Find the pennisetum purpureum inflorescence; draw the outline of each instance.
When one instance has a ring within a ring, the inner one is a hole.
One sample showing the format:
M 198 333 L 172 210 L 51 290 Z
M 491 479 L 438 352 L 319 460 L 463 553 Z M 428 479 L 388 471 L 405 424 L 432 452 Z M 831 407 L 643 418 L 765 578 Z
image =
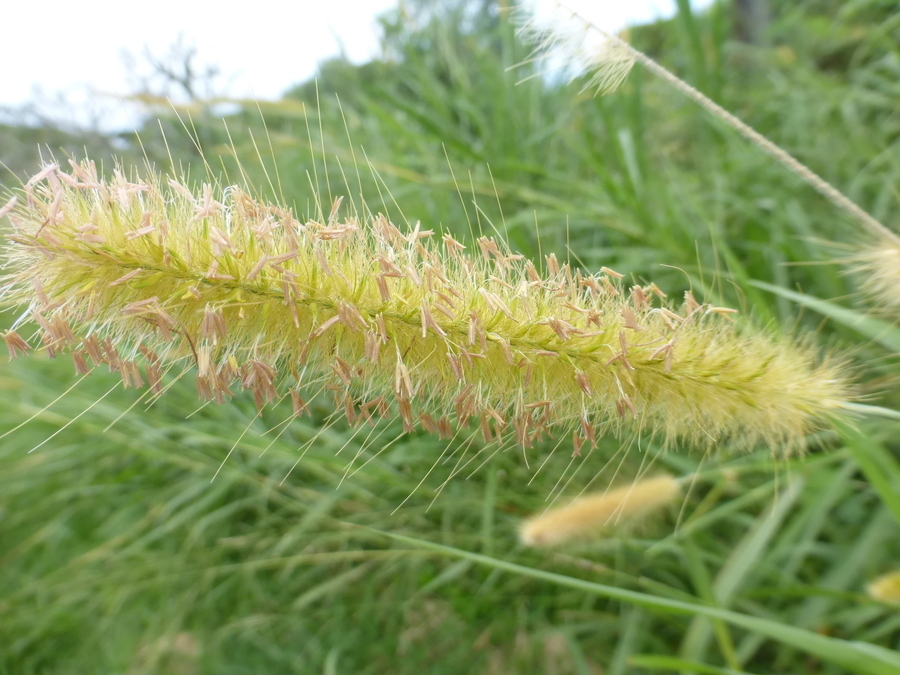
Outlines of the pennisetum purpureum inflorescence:
M 448 438 L 461 428 L 479 429 L 487 441 L 510 440 L 527 447 L 548 433 L 572 433 L 576 452 L 603 433 L 637 432 L 706 446 L 729 441 L 748 448 L 762 442 L 779 449 L 794 448 L 841 409 L 851 392 L 840 363 L 788 338 L 734 325 L 731 310 L 700 303 L 689 293 L 675 306 L 655 284 L 629 286 L 610 268 L 588 275 L 548 256 L 540 268 L 492 238 L 482 237 L 469 246 L 417 226 L 404 233 L 383 216 L 341 217 L 339 200 L 327 217 L 301 221 L 285 207 L 263 203 L 238 187 L 191 189 L 182 182 L 160 176 L 129 180 L 117 171 L 111 181 L 99 176 L 92 162 L 71 163 L 71 173 L 49 164 L 2 208 L 9 225 L 3 250 L 2 304 L 21 310 L 13 330 L 2 335 L 12 357 L 37 347 L 52 356 L 68 351 L 81 374 L 103 365 L 120 374 L 124 386 L 162 390 L 165 373 L 183 374 L 193 368 L 200 398 L 222 403 L 240 388 L 250 390 L 258 406 L 290 395 L 298 415 L 311 397 L 329 389 L 350 423 L 398 414 L 407 432 L 418 427 Z

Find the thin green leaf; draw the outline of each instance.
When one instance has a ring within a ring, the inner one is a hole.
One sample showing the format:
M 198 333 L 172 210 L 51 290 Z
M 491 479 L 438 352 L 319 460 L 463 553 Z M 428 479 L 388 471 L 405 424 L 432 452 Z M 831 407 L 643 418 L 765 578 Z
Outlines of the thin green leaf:
M 609 586 L 542 570 L 412 537 L 366 528 L 362 528 L 413 546 L 417 546 L 453 557 L 469 560 L 493 568 L 579 590 L 589 593 L 667 613 L 682 615 L 697 615 L 723 620 L 736 626 L 759 633 L 777 641 L 798 648 L 809 654 L 843 667 L 850 672 L 862 675 L 900 675 L 900 654 L 877 646 L 850 642 L 818 634 L 774 621 L 719 608 L 654 596 L 634 591 Z

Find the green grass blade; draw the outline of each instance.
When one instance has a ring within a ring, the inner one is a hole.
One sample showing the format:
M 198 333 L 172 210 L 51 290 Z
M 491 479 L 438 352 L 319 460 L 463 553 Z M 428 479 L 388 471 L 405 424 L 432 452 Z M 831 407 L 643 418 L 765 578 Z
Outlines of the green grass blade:
M 703 616 L 723 620 L 735 626 L 759 633 L 779 642 L 795 647 L 807 653 L 861 675 L 900 675 L 900 654 L 877 646 L 845 641 L 769 620 L 728 610 L 682 601 L 657 597 L 643 593 L 601 584 L 542 570 L 412 537 L 380 531 L 369 528 L 363 528 L 394 540 L 457 558 L 469 560 L 493 568 L 579 590 L 595 595 L 671 614 Z
M 875 342 L 895 352 L 900 354 L 900 329 L 886 322 L 840 306 L 834 303 L 794 291 L 760 281 L 753 280 L 749 282 L 754 286 L 788 299 L 830 318 L 838 323 L 854 330 Z
M 900 525 L 900 462 L 881 444 L 861 431 L 841 421 L 835 421 L 836 425 L 843 441 L 868 481 L 876 491 L 883 502 L 891 512 L 896 522 Z
M 628 663 L 633 667 L 642 668 L 648 670 L 662 670 L 667 672 L 676 671 L 687 671 L 697 673 L 701 675 L 753 675 L 747 672 L 726 668 L 722 668 L 694 661 L 663 655 L 648 655 L 632 656 Z

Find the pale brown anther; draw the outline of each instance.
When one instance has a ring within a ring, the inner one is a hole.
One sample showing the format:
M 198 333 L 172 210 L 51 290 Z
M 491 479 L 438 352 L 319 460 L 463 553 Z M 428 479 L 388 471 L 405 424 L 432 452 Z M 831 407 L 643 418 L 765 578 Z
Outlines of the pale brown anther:
M 480 427 L 483 439 L 485 443 L 491 443 L 493 440 L 493 436 L 490 425 L 490 419 L 486 413 L 482 413 L 480 420 Z
M 486 359 L 486 356 L 484 354 L 474 353 L 463 350 L 459 353 L 465 361 L 467 366 L 471 367 L 473 365 L 473 361 L 477 359 L 482 360 Z
M 496 341 L 500 348 L 508 365 L 515 365 L 515 361 L 509 340 L 496 335 Z
M 651 360 L 662 357 L 665 361 L 666 372 L 671 372 L 673 360 L 673 351 L 675 343 L 675 338 L 653 351 L 648 358 Z
M 584 438 L 575 430 L 572 437 L 573 443 L 573 452 L 572 456 L 573 458 L 581 456 L 581 452 L 584 441 Z
M 441 417 L 438 421 L 438 433 L 441 440 L 447 440 L 453 437 L 453 430 L 449 420 L 447 417 Z
M 663 320 L 669 329 L 673 331 L 677 330 L 679 324 L 683 323 L 686 320 L 681 316 L 665 308 L 662 308 L 658 310 Z
M 364 352 L 365 358 L 374 363 L 377 363 L 379 359 L 381 346 L 381 341 L 376 333 L 372 329 L 365 331 L 364 338 Z
M 545 257 L 547 268 L 547 272 L 548 276 L 552 277 L 556 277 L 560 272 L 560 267 L 555 253 L 551 253 L 551 254 Z
M 387 344 L 389 337 L 383 313 L 378 313 L 375 317 L 375 327 L 380 340 L 381 340 L 382 344 Z
M 475 402 L 473 394 L 473 385 L 468 383 L 461 393 L 457 395 L 454 401 L 454 409 L 458 424 L 462 427 L 467 426 L 469 419 L 474 415 L 475 409 Z
M 162 394 L 162 372 L 160 366 L 154 363 L 149 363 L 146 367 L 147 380 L 152 393 L 158 396 Z
M 432 307 L 444 315 L 451 320 L 455 320 L 456 317 L 452 310 L 440 302 L 435 302 Z
M 435 332 L 440 337 L 446 337 L 446 333 L 435 320 L 431 312 L 431 309 L 427 300 L 423 299 L 420 311 L 422 333 L 422 337 L 426 338 L 429 329 Z
M 575 377 L 577 383 L 586 396 L 593 396 L 593 388 L 591 384 L 589 376 L 583 372 L 576 372 Z
M 419 416 L 419 421 L 422 427 L 427 433 L 438 434 L 439 431 L 437 423 L 431 415 L 423 412 Z
M 648 300 L 643 288 L 635 284 L 630 290 L 632 301 L 635 307 L 640 310 L 646 308 L 648 304 Z
M 498 258 L 502 256 L 501 252 L 493 238 L 480 237 L 477 241 L 483 257 L 487 260 L 489 260 L 493 257 Z
M 12 196 L 0 209 L 0 218 L 4 217 L 11 213 L 15 206 L 18 200 L 17 196 Z
M 477 289 L 480 294 L 485 300 L 491 310 L 497 312 L 501 312 L 509 319 L 514 322 L 518 323 L 518 321 L 510 310 L 510 309 L 497 295 L 482 288 Z
M 227 331 L 224 317 L 220 311 L 207 306 L 204 311 L 204 315 L 201 323 L 200 332 L 201 337 L 211 341 L 213 344 L 217 344 L 219 340 L 226 337 Z
M 689 289 L 684 295 L 685 304 L 688 314 L 692 314 L 696 311 L 700 309 L 701 305 L 695 299 L 692 292 Z
M 340 315 L 334 315 L 325 321 L 310 333 L 310 339 L 314 339 L 320 337 L 331 328 L 331 327 L 340 322 Z
M 96 335 L 93 334 L 82 339 L 82 344 L 87 354 L 91 358 L 96 366 L 105 361 L 100 343 Z
M 600 270 L 603 273 L 614 278 L 619 279 L 623 278 L 625 274 L 622 274 L 610 268 L 606 267 L 601 267 Z
M 594 309 L 588 311 L 587 317 L 585 323 L 587 328 L 592 324 L 598 328 L 602 328 L 602 324 L 601 319 L 602 312 L 598 310 L 592 310 Z
M 391 301 L 391 294 L 387 282 L 387 275 L 383 274 L 377 274 L 375 278 L 381 300 L 385 303 Z
M 466 247 L 457 241 L 451 236 L 449 234 L 445 234 L 442 239 L 448 253 L 453 257 L 458 259 L 460 257 L 460 253 L 466 249 Z
M 144 381 L 138 366 L 135 362 L 128 360 L 121 360 L 119 368 L 119 372 L 125 389 L 132 388 L 140 388 L 144 386 Z
M 410 280 L 417 286 L 422 286 L 422 280 L 418 273 L 413 265 L 404 265 L 402 268 Z
M 316 245 L 315 249 L 315 254 L 320 265 L 322 269 L 327 276 L 333 276 L 334 273 L 330 265 L 326 255 L 324 251 L 320 245 Z
M 354 426 L 359 421 L 364 421 L 365 418 L 362 418 L 358 415 L 354 400 L 348 393 L 345 393 L 343 397 L 342 402 L 344 409 L 344 414 L 349 424 Z
M 113 287 L 124 284 L 136 277 L 143 272 L 143 268 L 137 268 L 125 274 L 108 285 L 111 287 Z
M 619 293 L 618 289 L 609 281 L 608 277 L 601 277 L 600 282 L 603 286 L 604 290 L 611 296 L 616 297 L 620 294 Z
M 582 417 L 580 420 L 581 431 L 584 438 L 587 441 L 591 444 L 592 448 L 596 448 L 597 446 L 596 436 L 594 427 L 586 417 Z
M 410 400 L 406 398 L 398 398 L 398 407 L 403 424 L 403 429 L 404 433 L 410 433 L 415 430 L 414 417 Z
M 621 418 L 625 417 L 626 411 L 630 412 L 633 419 L 637 418 L 637 411 L 632 401 L 628 396 L 624 396 L 623 398 L 616 401 L 616 407 L 618 416 Z
M 259 360 L 250 360 L 244 367 L 241 376 L 241 385 L 252 392 L 257 409 L 261 410 L 267 403 L 278 398 L 278 394 L 275 384 L 277 373 L 271 365 Z
M 730 321 L 734 321 L 732 315 L 737 314 L 738 310 L 731 308 L 721 307 L 707 306 L 706 314 L 714 313 L 719 315 Z
M 202 189 L 203 195 L 200 201 L 195 204 L 195 212 L 194 220 L 198 220 L 212 217 L 220 213 L 224 210 L 224 205 L 212 199 L 212 186 L 209 184 L 203 184 Z M 188 190 L 192 202 L 194 198 Z M 224 238 L 227 242 L 227 237 Z M 230 247 L 230 243 L 227 247 L 226 248 Z
M 269 259 L 268 255 L 263 254 L 261 258 L 257 261 L 247 274 L 245 278 L 249 281 L 254 280 L 262 271 L 268 263 Z
M 553 317 L 549 317 L 538 324 L 547 325 L 554 331 L 561 341 L 565 342 L 569 340 L 574 336 L 576 337 L 580 335 L 581 331 L 574 326 L 564 320 Z
M 142 227 L 124 233 L 125 238 L 132 241 L 152 233 L 158 228 L 148 223 L 145 226 L 142 221 Z M 145 212 L 144 217 L 146 221 L 149 221 L 150 216 L 150 212 Z
M 645 328 L 638 323 L 632 308 L 626 306 L 622 308 L 621 314 L 623 319 L 624 325 L 627 328 L 636 331 L 643 331 Z
M 334 201 L 331 208 L 328 218 L 328 224 L 332 226 L 335 222 L 341 205 L 344 198 L 343 196 L 338 196 Z
M 18 357 L 18 356 L 27 354 L 31 349 L 30 345 L 13 330 L 7 330 L 2 336 L 9 354 L 10 361 Z
M 527 448 L 531 447 L 531 438 L 528 432 L 528 422 L 526 417 L 522 416 L 515 416 L 512 420 L 512 424 L 514 429 L 517 445 L 523 448 Z
M 332 369 L 345 386 L 349 387 L 352 382 L 352 371 L 348 363 L 339 357 L 335 356 L 335 363 L 331 364 Z
M 655 283 L 651 283 L 644 288 L 645 293 L 652 293 L 658 297 L 658 298 L 663 299 L 667 297 L 667 294 L 660 289 Z
M 449 352 L 446 355 L 449 362 L 455 378 L 458 381 L 464 381 L 464 375 L 460 358 Z
M 382 405 L 386 410 L 387 406 L 383 396 L 363 403 L 359 406 L 360 416 L 372 424 L 373 412 L 384 418 L 387 413 L 382 411 Z
M 353 332 L 359 332 L 368 329 L 368 324 L 356 306 L 351 303 L 339 303 L 338 308 L 338 315 L 343 325 Z
M 204 276 L 206 279 L 210 280 L 229 281 L 234 280 L 234 276 L 222 273 L 219 272 L 219 262 L 217 259 L 213 259 L 208 270 L 207 271 Z
M 398 398 L 408 399 L 412 397 L 413 393 L 413 389 L 408 369 L 398 356 L 395 368 L 395 376 L 394 391 Z
M 483 331 L 482 323 L 480 318 L 474 311 L 470 313 L 469 318 L 467 331 L 468 343 L 470 345 L 475 345 L 478 337 Z
M 103 361 L 108 365 L 110 372 L 113 372 L 119 370 L 121 360 L 117 351 L 111 340 L 105 339 L 102 344 L 103 345 L 104 355 Z

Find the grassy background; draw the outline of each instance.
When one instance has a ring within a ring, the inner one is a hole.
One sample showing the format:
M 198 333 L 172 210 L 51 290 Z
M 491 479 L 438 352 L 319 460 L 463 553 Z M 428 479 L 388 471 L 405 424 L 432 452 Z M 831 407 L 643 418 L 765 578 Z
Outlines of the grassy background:
M 778 462 L 767 447 L 749 455 L 661 452 L 651 443 L 626 448 L 612 438 L 574 464 L 567 443 L 497 453 L 478 444 L 449 444 L 387 424 L 361 431 L 333 421 L 328 406 L 269 434 L 289 413 L 276 407 L 259 416 L 248 398 L 200 409 L 192 384 L 181 381 L 148 410 L 135 392 L 109 391 L 118 378 L 94 375 L 42 410 L 77 381 L 70 363 L 33 358 L 0 365 L 0 434 L 36 417 L 0 441 L 0 672 L 9 673 L 683 673 L 899 673 L 900 659 L 878 650 L 900 648 L 900 612 L 865 596 L 865 584 L 900 560 L 900 452 L 896 422 L 872 420 L 812 439 L 808 455 Z M 537 79 L 516 85 L 523 72 L 506 71 L 529 53 L 490 2 L 385 16 L 385 59 L 358 67 L 336 60 L 277 102 L 246 106 L 222 119 L 208 100 L 178 110 L 192 134 L 170 110 L 159 108 L 168 149 L 154 120 L 140 134 L 143 150 L 159 168 L 188 167 L 195 178 L 205 173 L 193 136 L 213 170 L 240 179 L 237 159 L 256 188 L 310 210 L 312 182 L 322 195 L 364 196 L 369 209 L 472 241 L 472 231 L 499 229 L 513 248 L 535 259 L 552 252 L 594 271 L 604 264 L 639 280 L 652 280 L 675 297 L 689 287 L 709 301 L 741 307 L 744 319 L 850 352 L 863 395 L 886 407 L 900 408 L 900 330 L 890 316 L 876 322 L 842 261 L 864 240 L 860 228 L 721 124 L 638 70 L 617 94 L 595 100 L 573 85 Z M 795 154 L 894 229 L 900 229 L 900 14 L 892 2 L 774 1 L 766 48 L 735 43 L 727 4 L 693 16 L 684 1 L 676 19 L 633 31 L 633 42 Z M 522 549 L 516 538 L 519 519 L 587 487 L 628 482 L 650 464 L 679 476 L 699 475 L 682 505 L 640 527 L 551 552 Z M 127 163 L 140 163 L 141 148 L 133 137 L 80 139 L 56 130 L 3 127 L 3 158 L 14 174 L 35 171 L 34 141 L 108 157 L 116 146 Z M 236 441 L 236 448 L 214 482 L 211 477 Z

